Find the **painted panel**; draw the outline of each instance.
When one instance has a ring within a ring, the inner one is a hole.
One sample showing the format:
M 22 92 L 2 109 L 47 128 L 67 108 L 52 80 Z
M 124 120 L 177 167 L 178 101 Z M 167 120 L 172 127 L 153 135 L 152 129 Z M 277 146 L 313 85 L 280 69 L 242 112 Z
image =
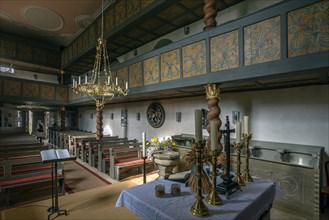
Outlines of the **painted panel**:
M 106 12 L 104 22 L 105 22 L 104 26 L 105 30 L 105 33 L 107 33 L 113 30 L 114 26 L 114 9 L 110 9 L 110 10 Z
M 74 58 L 77 54 L 78 51 L 77 48 L 78 50 L 77 45 L 77 41 L 74 41 L 73 44 L 70 45 L 70 47 L 74 48 L 72 50 L 73 56 Z
M 31 61 L 32 57 L 32 48 L 29 46 L 18 44 L 17 47 L 17 58 L 21 60 Z
M 271 61 L 278 60 L 281 58 L 280 43 L 281 45 L 280 30 L 280 17 L 278 16 L 273 18 L 265 20 L 261 22 L 253 24 L 244 28 L 244 53 L 245 65 L 249 65 Z
M 73 47 L 71 46 L 69 47 L 68 48 L 68 56 L 69 60 L 71 60 L 73 55 Z
M 67 100 L 67 88 L 61 87 L 56 87 L 56 100 L 65 101 Z
M 135 87 L 142 86 L 142 63 L 140 62 L 133 64 L 129 66 L 129 87 Z
M 48 51 L 47 50 L 46 56 L 46 60 L 48 65 L 50 65 L 58 67 L 60 66 L 59 56 L 60 54 L 56 52 Z
M 89 44 L 88 39 L 89 38 L 87 30 L 85 30 L 82 35 L 83 41 L 83 48 L 87 48 Z
M 33 61 L 40 63 L 41 63 L 45 64 L 46 62 L 46 51 L 42 49 L 37 48 L 33 48 L 32 51 L 33 55 L 32 53 L 32 57 Z
M 3 94 L 9 96 L 17 96 L 15 97 L 21 96 L 21 82 L 18 81 L 4 80 L 4 90 Z
M 146 7 L 155 1 L 153 0 L 141 0 L 141 7 L 142 9 Z
M 183 76 L 184 78 L 193 76 L 198 75 L 205 74 L 206 72 L 206 47 L 205 42 L 204 40 L 186 46 L 182 48 L 183 66 Z
M 34 98 L 39 98 L 39 87 L 38 83 L 23 82 L 23 97 Z
M 161 54 L 161 80 L 162 82 L 172 80 L 179 79 L 180 77 L 180 62 L 179 49 L 176 49 L 169 52 Z
M 40 85 L 40 98 L 43 99 L 51 100 L 55 100 L 55 88 L 54 86 L 46 85 Z
M 159 83 L 159 73 L 158 56 L 157 56 L 150 58 L 143 61 L 144 67 L 144 85 L 154 84 L 155 83 Z
M 128 69 L 129 68 L 126 67 L 122 68 L 118 70 L 117 71 L 118 82 L 121 87 L 124 88 L 125 88 L 125 83 L 128 82 Z
M 118 26 L 126 20 L 126 1 L 124 0 L 122 0 L 118 2 L 115 6 L 115 26 Z
M 140 8 L 140 1 L 138 0 L 127 0 L 127 18 L 129 18 L 133 16 L 135 14 L 139 12 Z
M 329 0 L 326 0 L 295 11 L 290 12 L 287 19 L 288 25 L 288 56 L 291 57 L 299 56 L 329 50 Z
M 217 36 L 214 37 L 210 39 L 211 57 L 211 72 L 215 72 L 239 67 L 239 51 L 238 34 L 238 30 L 233 30 L 235 31 L 230 32 Z
M 14 58 L 16 56 L 15 51 L 16 51 L 16 47 L 15 43 L 10 42 L 2 40 L 0 40 L 0 55 L 1 57 L 10 58 Z
M 90 44 L 88 45 L 91 45 L 96 42 L 96 34 L 95 27 L 96 26 L 93 25 L 89 26 L 88 30 L 89 36 L 89 42 Z

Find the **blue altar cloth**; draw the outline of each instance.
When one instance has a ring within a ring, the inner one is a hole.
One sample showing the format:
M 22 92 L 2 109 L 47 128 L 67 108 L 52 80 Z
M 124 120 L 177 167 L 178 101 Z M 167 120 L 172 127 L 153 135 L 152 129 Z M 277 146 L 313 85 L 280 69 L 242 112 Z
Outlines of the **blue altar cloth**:
M 155 220 L 184 219 L 201 219 L 190 214 L 190 209 L 196 200 L 195 193 L 191 192 L 189 187 L 185 187 L 185 184 L 181 183 L 181 196 L 172 196 L 170 193 L 170 187 L 172 183 L 178 183 L 167 180 L 156 180 L 156 181 L 126 189 L 122 191 L 116 203 L 116 207 L 125 207 L 143 219 Z M 229 220 L 233 219 L 240 220 L 258 220 L 262 215 L 264 213 L 271 208 L 276 192 L 275 184 L 269 181 L 254 177 L 254 182 L 245 184 L 247 186 L 242 187 L 242 191 L 238 191 L 230 195 L 230 199 L 226 199 L 225 196 L 220 195 L 224 204 L 220 206 L 213 206 L 208 204 L 204 201 L 209 211 L 209 216 L 202 217 L 202 220 L 214 219 L 219 220 Z M 156 197 L 154 187 L 159 184 L 164 185 L 166 194 L 163 198 Z

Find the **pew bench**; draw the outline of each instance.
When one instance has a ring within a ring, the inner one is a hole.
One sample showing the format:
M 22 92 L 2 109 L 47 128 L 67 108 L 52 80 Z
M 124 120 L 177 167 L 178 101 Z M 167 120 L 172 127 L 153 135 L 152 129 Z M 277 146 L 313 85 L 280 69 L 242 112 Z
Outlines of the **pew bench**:
M 141 157 L 141 152 L 142 148 L 140 147 L 136 147 L 132 148 L 109 148 L 110 154 L 109 160 L 110 164 L 109 171 L 110 177 L 114 179 L 119 181 L 121 178 L 122 170 L 124 170 L 128 171 L 134 168 L 138 168 L 138 171 L 142 171 L 141 170 L 143 166 L 143 160 Z M 147 164 L 153 164 L 152 160 L 147 158 L 146 163 Z
M 10 204 L 10 190 L 18 187 L 52 181 L 52 177 L 51 173 L 52 165 L 43 165 L 41 162 L 40 154 L 38 158 L 34 155 L 31 155 L 31 157 L 26 156 L 18 158 L 5 160 L 0 161 L 0 193 L 4 192 L 5 196 L 5 204 L 8 205 Z M 61 174 L 57 174 L 58 179 L 63 179 L 65 175 Z M 61 191 L 64 192 L 64 184 L 61 184 Z M 60 182 L 63 183 L 63 181 Z

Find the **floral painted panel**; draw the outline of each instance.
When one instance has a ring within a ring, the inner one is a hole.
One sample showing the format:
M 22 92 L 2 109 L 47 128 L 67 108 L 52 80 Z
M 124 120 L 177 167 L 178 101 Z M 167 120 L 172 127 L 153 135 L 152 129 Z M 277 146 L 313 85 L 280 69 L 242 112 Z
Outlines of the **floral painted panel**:
M 3 87 L 4 91 L 3 94 L 9 96 L 21 96 L 21 83 L 18 81 L 4 80 L 4 89 Z
M 127 0 L 127 18 L 129 18 L 133 16 L 135 14 L 139 12 L 140 8 L 140 1 L 132 0 Z
M 115 26 L 118 26 L 126 20 L 126 1 L 119 1 L 115 6 Z
M 105 33 L 108 33 L 113 30 L 114 26 L 114 9 L 109 9 L 111 10 L 107 11 L 107 13 L 106 13 L 104 21 L 105 21 L 104 27 L 105 29 Z
M 23 97 L 34 98 L 39 98 L 39 87 L 37 83 L 33 83 L 25 82 L 23 84 Z
M 125 83 L 128 82 L 128 68 L 126 67 L 124 67 L 118 70 L 117 71 L 118 82 L 121 87 L 125 88 Z
M 51 100 L 55 100 L 55 88 L 54 86 L 46 85 L 40 85 L 40 98 L 43 99 Z
M 142 9 L 146 7 L 150 4 L 154 2 L 156 0 L 141 0 L 141 7 Z
M 15 54 L 16 48 L 16 44 L 14 43 L 2 40 L 0 40 L 0 56 L 3 57 L 9 58 L 13 58 L 17 55 Z
M 133 64 L 129 66 L 129 87 L 135 87 L 142 86 L 142 63 L 140 62 Z
M 159 78 L 159 67 L 158 56 L 157 56 L 144 60 L 143 65 L 144 63 L 144 85 L 147 85 L 157 83 L 160 81 Z
M 180 62 L 179 49 L 176 49 L 169 52 L 161 54 L 161 81 L 163 82 L 171 80 L 179 79 L 180 77 Z
M 182 48 L 183 62 L 183 77 L 189 77 L 197 75 L 205 74 L 206 72 L 206 49 L 205 42 L 204 40 L 186 46 Z
M 61 87 L 56 87 L 56 100 L 65 101 L 67 100 L 67 88 Z
M 281 45 L 280 30 L 280 17 L 278 16 L 273 18 L 265 20 L 261 22 L 248 26 L 244 28 L 244 53 L 245 65 L 249 65 L 271 61 L 278 60 L 281 58 L 280 43 Z
M 213 72 L 230 69 L 239 67 L 239 53 L 238 34 L 238 30 L 234 30 L 234 31 L 217 36 L 210 39 L 211 57 L 211 72 Z
M 326 0 L 295 11 L 288 13 L 288 56 L 292 57 L 329 50 L 329 1 Z

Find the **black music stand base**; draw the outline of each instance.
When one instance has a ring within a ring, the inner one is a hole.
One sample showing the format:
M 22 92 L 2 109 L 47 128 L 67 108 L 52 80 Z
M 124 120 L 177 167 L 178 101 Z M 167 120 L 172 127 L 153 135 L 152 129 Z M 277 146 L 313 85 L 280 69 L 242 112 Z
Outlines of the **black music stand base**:
M 50 214 L 48 216 L 48 220 L 50 219 L 50 216 L 56 213 L 57 213 L 57 216 L 56 217 L 60 215 L 66 214 L 64 215 L 67 216 L 68 215 L 67 210 L 61 210 L 57 208 L 57 209 L 54 207 L 50 207 L 48 210 L 51 208 L 54 208 Z

